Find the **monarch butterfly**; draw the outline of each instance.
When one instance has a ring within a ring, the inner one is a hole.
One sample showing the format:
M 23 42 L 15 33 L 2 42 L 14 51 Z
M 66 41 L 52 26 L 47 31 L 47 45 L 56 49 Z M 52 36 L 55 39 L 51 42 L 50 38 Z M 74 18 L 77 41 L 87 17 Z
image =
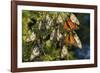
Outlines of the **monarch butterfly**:
M 54 29 L 51 34 L 50 36 L 50 40 L 54 40 L 53 39 L 55 36 L 56 30 Z
M 68 50 L 66 46 L 64 45 L 61 51 L 61 58 L 63 58 L 67 56 L 68 54 Z
M 51 26 L 53 21 L 51 19 L 49 15 L 46 15 L 46 20 L 47 26 L 46 24 L 46 29 L 49 29 Z
M 72 22 L 71 19 L 68 19 L 65 23 L 64 25 L 64 29 L 68 31 L 70 31 L 78 29 L 78 25 Z
M 71 21 L 76 24 L 79 25 L 80 25 L 79 21 L 75 15 L 73 14 L 71 14 L 70 17 Z
M 32 51 L 30 58 L 31 61 L 36 57 L 40 55 L 40 51 L 38 47 L 37 46 L 33 48 Z
M 67 35 L 65 39 L 65 42 L 66 44 L 75 46 L 79 48 L 82 48 L 82 45 L 80 40 L 78 36 L 75 31 L 74 32 Z
M 62 37 L 63 36 L 60 32 L 59 28 L 57 31 L 57 40 L 59 41 Z
M 65 42 L 70 45 L 72 45 L 76 43 L 76 42 L 72 34 L 68 34 L 65 39 Z
M 62 17 L 59 15 L 57 19 L 57 23 L 63 23 Z
M 26 38 L 26 42 L 34 41 L 36 39 L 36 35 L 33 31 L 32 34 Z

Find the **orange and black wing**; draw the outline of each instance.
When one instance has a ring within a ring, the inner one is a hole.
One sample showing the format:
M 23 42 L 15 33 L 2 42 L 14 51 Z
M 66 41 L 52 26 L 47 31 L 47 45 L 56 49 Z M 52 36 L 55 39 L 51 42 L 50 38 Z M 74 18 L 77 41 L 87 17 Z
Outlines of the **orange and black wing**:
M 70 31 L 71 31 L 71 29 L 67 22 L 65 22 L 64 27 L 65 30 Z
M 68 34 L 65 39 L 66 44 L 70 45 L 74 45 L 76 42 L 73 35 L 72 34 Z
M 68 21 L 67 19 L 67 23 L 71 30 L 75 30 L 78 29 L 78 25 L 74 23 L 69 19 Z

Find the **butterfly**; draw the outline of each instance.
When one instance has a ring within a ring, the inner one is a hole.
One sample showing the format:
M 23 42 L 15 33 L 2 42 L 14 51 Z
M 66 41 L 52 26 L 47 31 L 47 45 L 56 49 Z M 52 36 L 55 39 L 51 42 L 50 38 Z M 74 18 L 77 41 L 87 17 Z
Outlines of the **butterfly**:
M 73 14 L 71 14 L 70 17 L 71 21 L 76 24 L 79 25 L 80 25 L 79 21 L 75 15 Z
M 71 19 L 69 19 L 65 22 L 64 27 L 64 29 L 70 32 L 71 31 L 75 30 L 79 28 L 78 25 L 72 22 Z
M 50 40 L 53 40 L 55 36 L 56 32 L 56 30 L 54 28 L 50 36 Z
M 40 55 L 40 52 L 39 47 L 35 46 L 36 47 L 32 48 L 32 50 L 30 58 L 31 61 L 36 58 L 36 57 Z
M 60 14 L 57 19 L 57 23 L 60 24 L 58 23 L 63 23 L 63 20 Z
M 26 38 L 26 42 L 30 42 L 35 40 L 36 39 L 36 35 L 33 31 L 32 34 Z
M 59 28 L 57 31 L 57 40 L 59 41 L 63 36 L 60 32 Z
M 75 46 L 79 48 L 82 48 L 82 44 L 78 36 L 75 31 L 73 33 L 69 32 L 71 33 L 67 35 L 65 39 L 65 42 L 66 44 Z
M 46 15 L 46 20 L 45 18 L 46 22 L 47 25 L 46 26 L 46 29 L 50 29 L 51 26 L 53 21 L 51 19 L 49 15 Z
M 79 21 L 75 15 L 76 14 L 71 14 L 68 20 L 65 22 L 64 27 L 65 30 L 70 31 L 78 29 L 78 25 L 80 25 Z
M 67 56 L 68 54 L 68 50 L 66 46 L 65 45 L 62 47 L 61 54 L 61 58 L 63 58 Z

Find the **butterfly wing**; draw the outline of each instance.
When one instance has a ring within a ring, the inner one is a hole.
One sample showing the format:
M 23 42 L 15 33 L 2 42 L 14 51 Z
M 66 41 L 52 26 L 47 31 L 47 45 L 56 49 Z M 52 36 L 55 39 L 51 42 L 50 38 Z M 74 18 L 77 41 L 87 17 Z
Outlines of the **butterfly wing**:
M 69 19 L 67 22 L 71 30 L 73 30 L 78 29 L 78 28 L 77 24 L 74 23 Z
M 76 42 L 73 35 L 71 33 L 69 38 L 71 39 L 69 40 L 71 45 L 74 45 Z
M 65 22 L 64 27 L 65 30 L 70 31 L 71 31 L 70 27 L 68 26 L 67 22 Z
M 51 34 L 50 36 L 50 40 L 54 40 L 53 39 L 55 35 L 56 30 L 54 29 Z
M 31 40 L 30 36 L 29 38 L 28 36 L 26 39 L 26 42 L 30 42 Z
M 78 36 L 74 30 L 74 34 L 72 33 L 71 33 L 68 35 L 67 35 L 65 40 L 66 44 L 75 46 L 79 48 L 82 48 L 82 44 Z
M 61 16 L 59 15 L 57 19 L 57 23 L 63 23 L 63 20 Z
M 68 50 L 66 46 L 63 46 L 62 50 L 61 51 L 61 58 L 63 58 L 67 56 L 68 54 Z
M 34 41 L 36 39 L 36 35 L 33 31 L 30 37 L 31 41 Z
M 31 55 L 30 56 L 30 60 L 32 61 L 34 59 L 36 59 L 34 58 L 40 55 L 40 51 L 38 47 L 37 46 L 33 48 L 32 51 Z
M 75 40 L 73 35 L 71 34 L 69 34 L 67 35 L 65 40 L 66 44 L 71 45 L 75 44 L 76 41 Z
M 74 38 L 77 44 L 76 46 L 79 48 L 82 48 L 82 44 L 76 32 L 74 30 Z
M 70 18 L 72 22 L 78 25 L 80 25 L 79 21 L 75 15 L 73 14 L 71 14 Z

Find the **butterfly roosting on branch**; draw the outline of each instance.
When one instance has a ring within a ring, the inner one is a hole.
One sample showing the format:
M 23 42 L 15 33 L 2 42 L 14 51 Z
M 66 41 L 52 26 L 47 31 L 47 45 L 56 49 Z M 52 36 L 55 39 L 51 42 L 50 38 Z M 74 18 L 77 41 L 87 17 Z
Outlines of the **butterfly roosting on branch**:
M 73 14 L 71 14 L 69 20 L 68 18 L 64 25 L 64 29 L 69 32 L 67 36 L 65 38 L 65 42 L 66 44 L 75 46 L 79 48 L 82 48 L 82 45 L 80 40 L 76 32 L 74 31 L 80 28 L 78 26 L 80 25 L 79 21 L 75 15 Z

